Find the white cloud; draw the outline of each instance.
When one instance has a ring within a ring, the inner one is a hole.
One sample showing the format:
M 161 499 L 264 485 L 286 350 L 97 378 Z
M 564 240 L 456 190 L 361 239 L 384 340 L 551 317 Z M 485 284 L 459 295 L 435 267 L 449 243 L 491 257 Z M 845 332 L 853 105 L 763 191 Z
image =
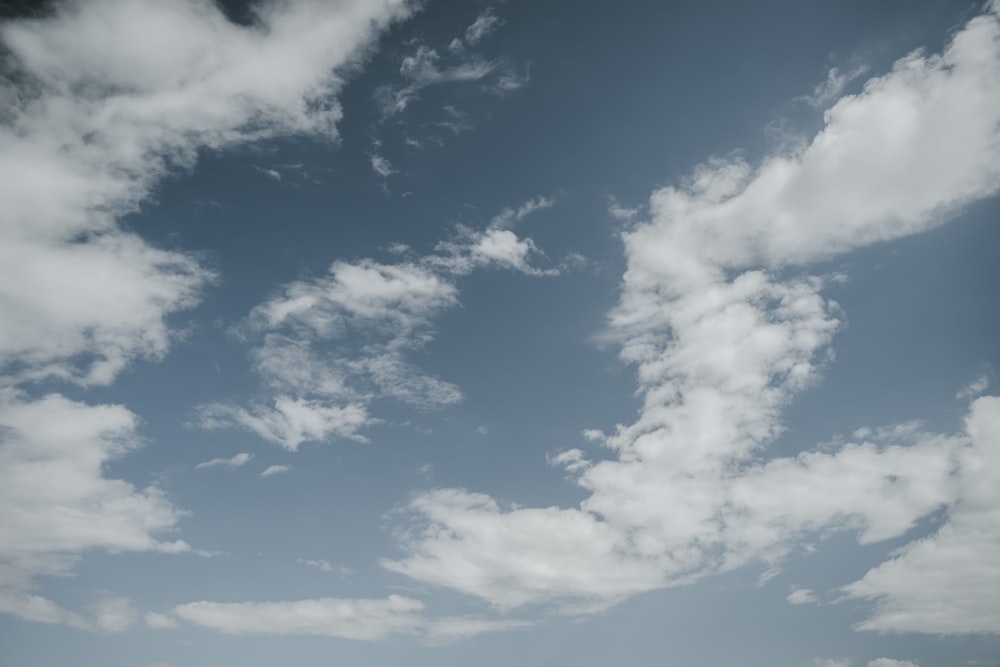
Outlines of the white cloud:
M 252 26 L 233 25 L 211 1 L 164 3 L 153 0 L 96 0 L 84 3 L 61 3 L 43 18 L 6 21 L 0 28 L 0 39 L 9 73 L 0 90 L 4 110 L 0 122 L 0 359 L 0 422 L 3 426 L 0 454 L 0 611 L 38 622 L 61 623 L 108 633 L 133 624 L 136 613 L 121 598 L 101 598 L 83 615 L 33 593 L 35 576 L 69 575 L 78 556 L 87 550 L 188 552 L 184 541 L 162 542 L 156 536 L 175 529 L 181 514 L 156 486 L 140 490 L 124 480 L 104 478 L 101 466 L 137 446 L 136 417 L 122 406 L 85 405 L 54 394 L 30 400 L 10 387 L 40 379 L 66 380 L 88 385 L 109 383 L 136 358 L 161 359 L 178 335 L 168 326 L 167 317 L 195 304 L 214 275 L 191 254 L 154 247 L 118 224 L 121 217 L 138 210 L 156 184 L 171 172 L 192 167 L 201 148 L 215 149 L 289 133 L 309 133 L 334 138 L 341 113 L 335 97 L 343 83 L 342 67 L 356 62 L 381 30 L 410 11 L 404 1 L 291 2 L 260 5 Z
M 815 603 L 817 599 L 813 590 L 811 589 L 795 589 L 787 596 L 787 600 L 790 604 L 797 605 Z
M 497 229 L 507 229 L 522 221 L 535 212 L 553 207 L 556 203 L 553 198 L 539 196 L 524 203 L 520 206 L 515 208 L 506 208 L 491 220 L 490 227 Z
M 153 629 L 176 629 L 180 625 L 176 618 L 167 614 L 150 611 L 145 614 L 144 619 L 147 626 Z
M 96 628 L 103 632 L 110 633 L 122 632 L 135 624 L 138 619 L 138 613 L 127 598 L 104 598 L 99 600 L 91 606 Z
M 0 368 L 14 380 L 54 377 L 90 384 L 107 384 L 135 357 L 158 359 L 166 353 L 174 337 L 164 318 L 195 303 L 212 274 L 189 255 L 153 247 L 117 225 L 117 218 L 138 208 L 156 182 L 171 170 L 193 166 L 199 147 L 223 148 L 232 144 L 296 131 L 333 136 L 341 113 L 334 97 L 343 82 L 336 68 L 356 60 L 373 37 L 392 20 L 409 11 L 402 2 L 289 3 L 261 6 L 254 27 L 234 26 L 211 2 L 98 1 L 61 7 L 45 19 L 8 21 L 0 29 L 0 39 L 21 84 L 8 83 L 3 92 L 5 113 L 0 126 L 0 198 L 5 204 L 0 226 Z
M 218 458 L 203 462 L 196 465 L 196 469 L 200 469 L 216 467 L 234 468 L 242 466 L 252 459 L 254 455 L 247 453 L 240 453 L 228 458 Z
M 949 523 L 937 536 L 908 545 L 902 555 L 848 587 L 850 595 L 880 600 L 875 616 L 861 627 L 929 632 L 998 631 L 995 602 L 984 593 L 997 587 L 969 585 L 994 579 L 997 547 L 992 493 L 982 480 L 996 477 L 982 443 L 994 442 L 1000 429 L 984 415 L 991 403 L 975 402 L 967 432 L 946 438 L 911 426 L 859 433 L 856 442 L 762 462 L 763 447 L 781 432 L 781 412 L 791 397 L 815 381 L 830 357 L 830 343 L 839 326 L 839 308 L 822 296 L 825 278 L 796 274 L 800 266 L 879 241 L 916 233 L 944 222 L 957 205 L 994 194 L 1000 186 L 1000 25 L 989 13 L 969 21 L 940 56 L 907 55 L 887 75 L 870 80 L 860 94 L 840 99 L 826 114 L 826 127 L 806 146 L 766 157 L 756 168 L 736 158 L 700 166 L 684 188 L 664 187 L 650 196 L 650 219 L 623 234 L 628 263 L 619 304 L 612 314 L 610 337 L 622 343 L 622 358 L 636 366 L 642 409 L 636 422 L 599 437 L 616 457 L 591 463 L 576 453 L 563 455 L 588 496 L 577 509 L 505 507 L 489 496 L 456 489 L 437 489 L 417 496 L 409 507 L 418 523 L 399 536 L 407 555 L 382 563 L 390 570 L 483 599 L 502 609 L 551 600 L 567 611 L 602 608 L 636 592 L 684 583 L 755 561 L 775 567 L 805 540 L 840 530 L 854 531 L 863 543 L 899 537 L 936 508 L 949 507 Z M 940 594 L 948 618 L 932 618 L 930 604 Z
M 848 658 L 814 658 L 813 663 L 814 667 L 852 667 L 854 661 Z
M 419 46 L 413 54 L 404 58 L 398 71 L 406 83 L 399 85 L 385 85 L 376 90 L 375 100 L 384 118 L 403 112 L 413 102 L 418 99 L 421 91 L 429 86 L 456 83 L 478 82 L 495 73 L 500 69 L 511 70 L 512 66 L 508 60 L 487 61 L 478 58 L 462 59 L 451 65 L 441 65 L 441 55 L 434 49 L 426 46 Z
M 356 263 L 334 262 L 327 277 L 287 284 L 280 294 L 255 307 L 243 326 L 244 336 L 263 339 L 253 354 L 257 371 L 274 395 L 271 405 L 255 405 L 247 408 L 226 404 L 212 404 L 200 407 L 200 424 L 207 428 L 238 426 L 292 451 L 305 441 L 322 441 L 332 437 L 363 439 L 358 431 L 372 422 L 366 406 L 376 396 L 389 396 L 422 408 L 433 408 L 461 401 L 461 392 L 453 385 L 427 375 L 404 360 L 405 353 L 423 346 L 432 337 L 432 319 L 436 314 L 458 302 L 455 285 L 423 267 L 409 263 L 391 265 L 365 260 Z
M 857 627 L 867 630 L 943 634 L 1000 633 L 1000 609 L 995 592 L 1000 589 L 1000 533 L 995 529 L 1000 523 L 1000 490 L 995 482 L 1000 476 L 1000 397 L 984 397 L 975 401 L 967 420 L 968 439 L 958 453 L 954 483 L 961 489 L 959 499 L 950 507 L 945 524 L 934 534 L 906 545 L 890 560 L 869 571 L 865 577 L 843 588 L 851 597 L 872 599 L 877 602 L 875 613 Z
M 260 477 L 265 478 L 272 476 L 286 473 L 290 470 L 290 466 L 284 465 L 271 465 L 260 473 Z
M 483 633 L 503 631 L 533 626 L 531 622 L 512 619 L 487 619 L 476 617 L 464 616 L 462 617 L 448 617 L 429 622 L 426 626 L 424 632 L 424 643 L 432 645 L 441 645 L 470 638 Z
M 123 480 L 103 477 L 102 466 L 139 446 L 135 431 L 137 417 L 120 405 L 88 406 L 54 394 L 30 401 L 6 389 L 0 397 L 0 512 L 4 519 L 0 527 L 0 611 L 34 621 L 114 631 L 132 617 L 120 599 L 102 599 L 91 609 L 95 620 L 62 609 L 55 603 L 32 593 L 34 577 L 72 574 L 74 562 L 87 550 L 100 549 L 111 552 L 136 551 L 186 552 L 190 549 L 184 541 L 161 542 L 155 535 L 173 531 L 182 515 L 155 485 L 141 490 Z
M 377 153 L 373 153 L 369 155 L 372 170 L 383 179 L 387 178 L 395 172 L 392 168 L 391 163 L 383 156 Z
M 384 119 L 402 112 L 412 103 L 417 100 L 424 89 L 430 86 L 457 83 L 481 83 L 489 91 L 498 94 L 504 94 L 515 91 L 527 83 L 529 74 L 520 72 L 508 57 L 500 57 L 489 60 L 467 53 L 467 47 L 473 47 L 504 23 L 489 7 L 465 30 L 464 39 L 456 37 L 448 44 L 448 52 L 442 56 L 436 49 L 420 44 L 413 53 L 403 58 L 398 72 L 405 83 L 380 86 L 375 92 L 375 101 Z
M 318 568 L 325 572 L 333 572 L 334 570 L 333 565 L 327 561 L 322 559 L 300 559 L 296 563 Z
M 424 604 L 416 600 L 397 595 L 391 595 L 384 599 L 321 598 L 282 602 L 260 602 L 222 603 L 202 601 L 175 606 L 169 614 L 157 614 L 156 627 L 176 627 L 176 618 L 228 634 L 303 635 L 325 636 L 367 641 L 376 641 L 399 635 L 418 637 L 426 644 L 440 645 L 468 638 L 482 633 L 502 631 L 529 626 L 529 622 L 512 619 L 489 619 L 472 616 L 429 618 L 423 615 Z
M 406 359 L 433 339 L 435 317 L 459 303 L 456 279 L 482 267 L 496 267 L 534 275 L 554 275 L 558 270 L 536 268 L 531 261 L 542 254 L 531 240 L 492 225 L 482 232 L 461 226 L 454 239 L 438 244 L 433 254 L 413 259 L 405 249 L 399 249 L 404 257 L 395 265 L 366 260 L 332 263 L 327 276 L 288 283 L 279 293 L 254 308 L 238 329 L 240 336 L 258 343 L 250 354 L 270 396 L 268 403 L 257 402 L 245 407 L 223 402 L 204 405 L 198 409 L 198 423 L 206 429 L 239 427 L 294 452 L 303 442 L 327 440 L 334 437 L 364 441 L 360 431 L 375 421 L 369 414 L 368 405 L 377 398 L 392 398 L 419 409 L 434 409 L 460 402 L 464 396 L 457 386 L 422 371 Z M 553 203 L 541 197 L 499 214 L 498 219 L 513 222 Z
M 274 400 L 273 406 L 255 405 L 248 409 L 235 405 L 216 403 L 199 407 L 199 426 L 211 430 L 236 426 L 252 432 L 261 438 L 294 452 L 305 441 L 323 441 L 333 437 L 365 441 L 356 431 L 372 421 L 364 407 L 355 403 L 342 406 L 326 404 L 319 401 L 279 396 Z
M 475 45 L 485 37 L 503 25 L 504 21 L 496 15 L 492 8 L 486 8 L 465 31 L 465 43 L 471 45 Z
M 556 202 L 551 198 L 537 197 L 515 208 L 506 208 L 493 218 L 485 230 L 476 230 L 463 225 L 457 225 L 454 238 L 437 243 L 435 253 L 424 258 L 424 264 L 457 275 L 465 275 L 479 268 L 492 267 L 512 270 L 531 275 L 558 275 L 558 268 L 543 269 L 534 265 L 532 260 L 545 256 L 530 238 L 521 238 L 509 229 L 537 211 L 551 208 Z
M 839 98 L 846 85 L 867 72 L 868 68 L 864 65 L 859 65 L 846 73 L 835 67 L 828 70 L 826 80 L 815 87 L 811 95 L 800 98 L 812 107 L 822 107 Z
M 222 603 L 203 601 L 179 605 L 171 612 L 182 620 L 229 634 L 309 635 L 318 635 L 363 640 L 375 640 L 398 634 L 413 634 L 421 622 L 418 615 L 424 605 L 419 601 L 397 595 L 392 595 L 384 599 L 354 599 L 324 598 L 286 602 L 260 602 Z
M 988 374 L 982 373 L 967 385 L 960 390 L 956 395 L 956 399 L 964 399 L 977 397 L 981 394 L 989 387 L 991 380 Z
M 274 169 L 257 167 L 255 165 L 254 169 L 266 175 L 271 178 L 271 179 L 280 183 L 282 180 L 282 176 L 280 172 Z
M 877 658 L 879 659 L 872 660 L 867 663 L 867 667 L 919 667 L 917 663 L 907 660 L 899 660 L 887 658 Z

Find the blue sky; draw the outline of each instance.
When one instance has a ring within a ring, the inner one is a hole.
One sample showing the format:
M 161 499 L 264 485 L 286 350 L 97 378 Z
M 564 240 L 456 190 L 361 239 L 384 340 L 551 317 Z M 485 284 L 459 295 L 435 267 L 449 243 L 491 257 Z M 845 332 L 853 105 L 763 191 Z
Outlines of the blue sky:
M 3 9 L 0 152 L 0 663 L 6 666 L 249 667 L 268 665 L 681 665 L 689 667 L 944 667 L 1000 664 L 1000 397 L 995 396 L 1000 333 L 994 290 L 1000 282 L 1000 6 L 962 1 L 694 3 L 308 1 L 259 2 L 95 0 Z

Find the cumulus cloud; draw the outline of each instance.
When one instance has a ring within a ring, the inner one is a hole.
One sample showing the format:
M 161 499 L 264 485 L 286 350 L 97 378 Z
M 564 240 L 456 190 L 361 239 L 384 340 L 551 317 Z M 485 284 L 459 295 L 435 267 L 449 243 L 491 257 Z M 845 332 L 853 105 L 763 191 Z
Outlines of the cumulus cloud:
M 1000 523 L 1000 490 L 995 482 L 1000 476 L 1000 397 L 982 397 L 973 403 L 966 425 L 968 438 L 958 452 L 955 484 L 960 490 L 959 498 L 949 509 L 946 522 L 936 533 L 902 547 L 894 558 L 869 571 L 863 578 L 843 588 L 850 597 L 876 600 L 876 612 L 857 627 L 864 630 L 950 634 L 1000 633 L 1000 609 L 994 592 L 1000 589 L 1000 533 L 995 529 Z
M 433 339 L 435 318 L 458 303 L 457 279 L 479 268 L 494 267 L 535 275 L 554 275 L 558 270 L 537 268 L 532 261 L 543 256 L 530 238 L 523 238 L 493 223 L 483 232 L 460 226 L 452 239 L 438 244 L 432 254 L 388 264 L 368 259 L 352 262 L 336 261 L 325 276 L 289 283 L 269 299 L 255 307 L 238 329 L 240 335 L 256 343 L 250 356 L 270 398 L 246 407 L 228 403 L 205 404 L 198 409 L 198 424 L 207 429 L 239 427 L 294 452 L 302 443 L 339 438 L 365 441 L 362 430 L 375 421 L 367 408 L 374 399 L 391 398 L 419 409 L 434 409 L 460 402 L 463 397 L 459 387 L 422 371 L 406 359 Z M 552 205 L 550 200 L 538 199 L 501 213 L 498 219 L 515 220 Z
M 185 552 L 191 549 L 181 540 L 163 541 L 157 536 L 173 532 L 182 514 L 155 485 L 140 490 L 124 480 L 104 478 L 102 467 L 139 446 L 136 416 L 120 405 L 86 405 L 55 394 L 32 400 L 5 389 L 0 396 L 0 511 L 5 519 L 0 525 L 0 610 L 33 621 L 113 631 L 131 623 L 132 616 L 120 599 L 99 600 L 87 616 L 61 609 L 56 603 L 34 594 L 34 577 L 72 574 L 75 561 L 87 550 Z
M 948 437 L 913 427 L 859 431 L 852 442 L 767 461 L 762 448 L 782 431 L 781 412 L 791 397 L 819 379 L 841 320 L 838 306 L 822 296 L 828 278 L 804 273 L 804 266 L 859 247 L 923 231 L 944 222 L 961 204 L 994 194 L 1000 186 L 1000 26 L 992 10 L 961 28 L 941 55 L 909 54 L 884 75 L 867 81 L 861 93 L 840 99 L 825 113 L 826 126 L 806 145 L 765 157 L 756 167 L 739 158 L 714 160 L 698 168 L 683 187 L 664 187 L 651 194 L 648 220 L 631 226 L 623 236 L 628 263 L 619 304 L 611 314 L 609 338 L 622 344 L 621 358 L 635 365 L 642 406 L 637 420 L 608 434 L 587 432 L 614 456 L 591 462 L 579 451 L 558 456 L 589 496 L 575 508 L 523 508 L 466 490 L 438 489 L 418 495 L 408 507 L 416 523 L 398 537 L 406 555 L 382 562 L 390 570 L 486 600 L 501 609 L 552 601 L 566 612 L 601 608 L 640 591 L 681 584 L 758 561 L 774 569 L 807 539 L 849 529 L 864 543 L 902 536 L 927 514 L 946 507 L 950 520 L 938 534 L 905 547 L 902 554 L 848 587 L 848 595 L 877 601 L 875 613 L 863 628 L 927 632 L 998 631 L 996 602 L 989 597 L 997 562 L 995 494 L 984 480 L 996 477 L 991 452 L 999 432 L 989 400 L 975 402 L 965 431 Z M 936 616 L 930 601 L 941 599 Z
M 161 358 L 174 339 L 164 318 L 195 303 L 212 274 L 190 255 L 153 247 L 116 223 L 118 218 L 137 209 L 155 183 L 171 170 L 193 166 L 199 147 L 219 148 L 279 134 L 305 132 L 335 137 L 340 110 L 334 97 L 343 82 L 336 68 L 354 60 L 380 29 L 408 11 L 402 2 L 321 4 L 306 2 L 262 6 L 252 27 L 232 25 L 212 2 L 161 3 L 146 0 L 62 4 L 51 17 L 5 22 L 0 35 L 13 74 L 3 86 L 4 113 L 0 121 L 0 196 L 5 203 L 0 228 L 0 368 L 9 379 L 37 379 L 51 376 L 89 384 L 108 384 L 134 357 Z
M 120 405 L 86 405 L 55 394 L 32 398 L 21 390 L 31 382 L 58 379 L 85 385 L 110 384 L 135 358 L 162 359 L 178 335 L 169 326 L 168 317 L 195 304 L 214 276 L 193 254 L 155 247 L 119 223 L 123 216 L 137 211 L 163 176 L 194 166 L 198 152 L 297 132 L 334 139 L 341 112 L 335 96 L 343 85 L 343 67 L 356 62 L 383 28 L 410 13 L 408 3 L 354 1 L 332 4 L 305 1 L 261 4 L 249 25 L 233 25 L 212 1 L 165 3 L 150 0 L 59 2 L 45 16 L 6 21 L 0 27 L 5 73 L 0 86 L 0 342 L 0 458 L 0 515 L 0 611 L 33 620 L 113 633 L 134 623 L 136 614 L 122 598 L 103 597 L 83 613 L 71 612 L 34 593 L 34 577 L 70 574 L 78 556 L 86 550 L 188 552 L 184 541 L 161 541 L 159 535 L 174 530 L 181 514 L 155 485 L 141 490 L 124 480 L 105 478 L 102 465 L 137 447 L 136 416 Z
M 252 459 L 254 455 L 247 453 L 240 453 L 228 458 L 217 458 L 197 464 L 195 469 L 200 469 L 216 467 L 235 468 L 242 466 Z

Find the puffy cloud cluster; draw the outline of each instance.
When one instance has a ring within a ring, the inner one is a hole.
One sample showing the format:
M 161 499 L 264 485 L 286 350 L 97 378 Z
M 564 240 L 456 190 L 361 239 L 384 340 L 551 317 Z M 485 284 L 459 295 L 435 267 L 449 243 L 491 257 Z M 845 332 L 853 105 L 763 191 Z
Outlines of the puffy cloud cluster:
M 638 419 L 607 436 L 592 432 L 615 456 L 594 462 L 578 449 L 557 456 L 589 494 L 577 509 L 506 507 L 491 497 L 457 489 L 438 489 L 418 496 L 409 506 L 419 526 L 400 535 L 406 555 L 383 565 L 414 578 L 482 598 L 502 609 L 552 601 L 568 612 L 603 607 L 639 591 L 680 584 L 752 562 L 778 563 L 813 533 L 849 528 L 865 543 L 902 536 L 930 511 L 947 507 L 946 525 L 846 588 L 847 594 L 879 601 L 863 628 L 937 633 L 1000 632 L 1000 608 L 988 593 L 999 585 L 996 518 L 1000 500 L 987 480 L 996 480 L 1000 400 L 983 397 L 973 404 L 964 433 L 944 437 L 909 426 L 855 434 L 855 443 L 764 461 L 762 448 L 780 432 L 782 407 L 829 363 L 831 341 L 839 325 L 838 306 L 822 296 L 827 277 L 802 274 L 805 265 L 873 243 L 916 233 L 942 223 L 962 204 L 995 194 L 1000 186 L 1000 25 L 994 4 L 986 14 L 973 18 L 939 55 L 910 54 L 885 75 L 869 80 L 860 94 L 842 98 L 825 113 L 826 125 L 807 145 L 769 156 L 754 167 L 739 158 L 715 160 L 699 168 L 684 187 L 664 187 L 650 197 L 651 218 L 623 234 L 628 262 L 620 302 L 611 315 L 611 335 L 622 344 L 622 357 L 636 366 L 642 406 Z
M 131 615 L 122 613 L 122 604 L 100 603 L 92 618 L 62 609 L 56 603 L 33 593 L 33 579 L 39 575 L 53 576 L 70 574 L 80 553 L 97 548 L 113 552 L 135 551 L 186 552 L 191 548 L 181 540 L 163 541 L 153 536 L 173 530 L 182 513 L 154 486 L 139 490 L 126 481 L 103 477 L 102 466 L 139 446 L 136 416 L 120 405 L 87 405 L 53 394 L 31 401 L 7 389 L 0 396 L 0 514 L 0 610 L 29 620 L 111 631 L 125 628 Z
M 102 466 L 137 446 L 136 416 L 120 405 L 88 405 L 53 394 L 33 398 L 29 390 L 39 380 L 63 380 L 86 386 L 108 384 L 136 358 L 160 359 L 175 339 L 168 317 L 195 304 L 214 276 L 192 254 L 155 247 L 120 223 L 122 216 L 136 211 L 158 181 L 173 170 L 193 167 L 198 152 L 289 133 L 307 133 L 334 140 L 341 111 L 335 97 L 343 83 L 342 68 L 357 61 L 380 30 L 409 13 L 409 4 L 396 0 L 329 3 L 310 0 L 259 3 L 250 25 L 235 25 L 209 0 L 162 3 L 151 0 L 59 2 L 45 15 L 0 24 L 4 74 L 0 79 L 0 374 L 0 516 L 0 610 L 31 620 L 62 623 L 110 632 L 129 626 L 137 616 L 126 600 L 100 599 L 86 615 L 68 611 L 34 592 L 37 575 L 66 575 L 84 550 L 187 552 L 183 541 L 163 541 L 156 536 L 174 530 L 181 514 L 156 487 L 138 489 L 126 481 L 106 478 Z M 240 465 L 239 457 L 209 464 Z
M 516 209 L 505 210 L 483 231 L 460 226 L 451 240 L 438 243 L 434 253 L 389 264 L 367 259 L 354 262 L 335 261 L 325 276 L 288 283 L 280 292 L 255 308 L 239 327 L 240 334 L 256 343 L 251 354 L 257 371 L 263 380 L 267 399 L 245 407 L 230 403 L 211 403 L 199 408 L 199 423 L 206 428 L 239 427 L 292 451 L 306 441 L 326 441 L 333 437 L 364 440 L 361 430 L 374 421 L 368 406 L 377 398 L 392 398 L 423 410 L 457 403 L 463 398 L 459 387 L 425 373 L 407 361 L 407 355 L 432 340 L 436 316 L 458 303 L 457 279 L 479 268 L 494 267 L 534 275 L 554 275 L 559 270 L 537 268 L 531 261 L 542 254 L 530 238 L 522 238 L 504 227 L 553 202 L 539 197 Z

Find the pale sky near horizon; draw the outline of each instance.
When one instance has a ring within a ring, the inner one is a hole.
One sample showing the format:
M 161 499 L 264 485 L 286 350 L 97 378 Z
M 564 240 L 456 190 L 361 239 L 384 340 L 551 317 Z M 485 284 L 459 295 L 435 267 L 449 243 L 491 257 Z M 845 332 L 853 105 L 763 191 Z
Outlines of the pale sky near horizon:
M 1000 664 L 1000 313 L 995 305 L 1000 272 L 1000 4 L 954 0 L 706 2 L 303 0 L 65 0 L 0 8 L 0 667 L 261 667 L 273 665 L 676 665 L 680 667 L 947 667 Z

